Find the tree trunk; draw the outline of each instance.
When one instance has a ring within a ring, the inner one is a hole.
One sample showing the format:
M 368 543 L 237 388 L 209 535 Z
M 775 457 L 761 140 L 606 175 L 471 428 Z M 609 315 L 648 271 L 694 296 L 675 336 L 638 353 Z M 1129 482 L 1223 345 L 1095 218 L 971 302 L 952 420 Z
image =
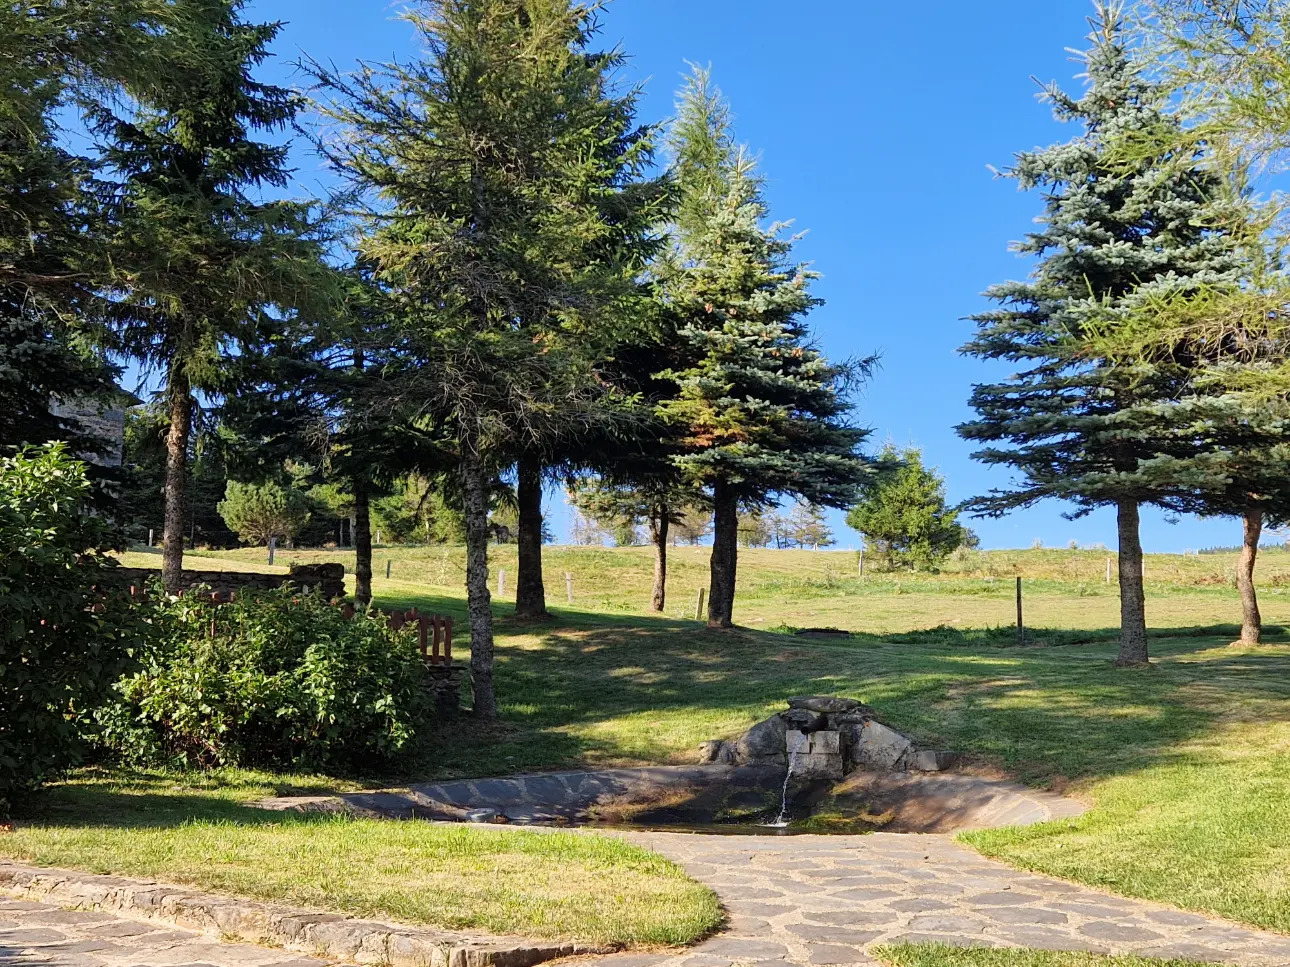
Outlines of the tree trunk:
M 470 629 L 470 664 L 474 698 L 473 711 L 477 717 L 490 720 L 497 718 L 497 708 L 493 685 L 493 659 L 494 649 L 488 564 L 488 478 L 481 461 L 477 455 L 469 454 L 461 462 L 467 554 L 466 580 Z
M 651 517 L 649 523 L 650 535 L 654 548 L 654 576 L 651 600 L 651 608 L 654 612 L 661 613 L 665 610 L 667 564 L 667 543 L 670 522 L 666 505 L 656 508 L 656 516 Z
M 1244 514 L 1243 529 L 1243 544 L 1237 567 L 1237 585 L 1241 600 L 1242 612 L 1242 625 L 1240 643 L 1253 645 L 1261 643 L 1261 619 L 1254 582 L 1254 572 L 1263 525 L 1263 516 L 1260 510 L 1249 510 Z
M 365 608 L 370 605 L 372 598 L 372 538 L 370 516 L 370 496 L 367 481 L 359 477 L 353 481 L 354 513 L 351 533 L 353 538 L 356 552 L 355 585 L 355 600 L 359 607 Z
M 170 423 L 166 439 L 166 463 L 163 494 L 164 501 L 163 554 L 162 575 L 166 587 L 173 591 L 179 588 L 182 576 L 184 547 L 185 495 L 188 466 L 187 457 L 191 433 L 193 400 L 189 380 L 179 367 L 172 365 L 169 370 L 166 389 Z
M 737 569 L 737 536 L 738 520 L 736 495 L 726 481 L 718 481 L 714 486 L 714 539 L 710 562 L 710 583 L 707 627 L 717 629 L 727 629 L 733 626 L 733 607 Z
M 1116 665 L 1123 667 L 1137 667 L 1149 664 L 1149 657 L 1145 618 L 1145 602 L 1142 577 L 1143 555 L 1140 538 L 1140 515 L 1138 503 L 1134 500 L 1122 500 L 1118 505 L 1119 552 L 1118 557 L 1121 606 L 1121 643 Z
M 536 457 L 524 456 L 518 462 L 518 484 L 517 488 L 518 510 L 517 546 L 518 558 L 515 617 L 524 620 L 542 619 L 549 616 L 545 602 L 545 593 L 542 570 L 542 470 L 540 461 Z

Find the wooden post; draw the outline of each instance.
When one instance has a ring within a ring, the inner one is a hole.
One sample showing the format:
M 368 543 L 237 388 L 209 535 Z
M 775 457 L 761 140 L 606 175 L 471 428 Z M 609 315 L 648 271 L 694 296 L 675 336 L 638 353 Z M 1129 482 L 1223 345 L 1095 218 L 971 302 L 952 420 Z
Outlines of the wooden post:
M 392 561 L 389 559 L 387 559 L 386 568 L 386 572 L 385 576 L 388 581 L 391 576 L 391 571 Z
M 150 528 L 148 532 L 148 545 L 150 548 L 155 546 L 154 529 Z
M 444 663 L 450 665 L 452 661 L 452 643 L 453 619 L 449 617 L 445 619 L 444 628 L 444 637 L 443 641 L 444 649 Z
M 567 603 L 571 604 L 574 602 L 573 583 L 573 577 L 571 572 L 566 572 L 565 575 Z
M 859 550 L 858 561 L 858 577 L 864 577 L 865 552 L 864 547 Z
M 424 656 L 428 653 L 429 638 L 428 633 L 430 620 L 428 616 L 421 616 L 418 620 L 418 641 L 420 653 Z
M 499 597 L 504 596 L 505 592 L 505 576 L 506 574 L 505 569 L 499 569 L 498 574 L 498 588 L 497 593 Z
M 268 564 L 273 566 L 275 556 L 277 537 L 270 537 L 268 545 Z
M 1105 569 L 1105 583 L 1110 585 L 1112 576 L 1112 560 L 1109 556 L 1106 560 Z
M 695 620 L 701 621 L 704 620 L 704 610 L 706 594 L 707 589 L 701 587 L 698 592 L 695 611 Z
M 376 533 L 376 543 L 378 546 L 382 544 L 382 533 L 379 528 Z
M 1024 646 L 1025 640 L 1023 614 L 1022 579 L 1019 575 L 1016 579 L 1016 626 L 1017 644 L 1019 647 Z

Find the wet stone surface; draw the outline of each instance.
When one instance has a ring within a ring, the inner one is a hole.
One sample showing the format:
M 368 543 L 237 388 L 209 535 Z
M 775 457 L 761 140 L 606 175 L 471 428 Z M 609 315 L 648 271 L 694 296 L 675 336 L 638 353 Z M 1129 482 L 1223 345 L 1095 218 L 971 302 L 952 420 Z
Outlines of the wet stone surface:
M 328 961 L 303 956 L 299 953 L 241 943 L 222 943 L 206 935 L 148 922 L 130 920 L 99 912 L 64 910 L 52 905 L 8 899 L 0 894 L 0 964 L 4 967 L 326 967 Z
M 731 916 L 728 929 L 696 947 L 650 961 L 649 967 L 813 966 L 878 965 L 869 952 L 876 945 L 900 942 L 933 942 L 955 946 L 1008 947 L 1127 954 L 1266 967 L 1290 965 L 1290 938 L 1163 906 L 1108 895 L 992 862 L 940 835 L 803 836 L 787 838 L 730 837 L 634 832 L 618 834 L 671 858 L 717 891 Z M 646 967 L 624 955 L 584 959 L 578 967 Z

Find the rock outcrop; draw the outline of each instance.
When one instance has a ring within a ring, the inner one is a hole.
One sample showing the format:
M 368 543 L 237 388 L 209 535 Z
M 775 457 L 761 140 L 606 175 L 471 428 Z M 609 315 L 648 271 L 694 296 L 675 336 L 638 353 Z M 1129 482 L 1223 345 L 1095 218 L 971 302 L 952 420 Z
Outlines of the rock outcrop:
M 957 753 L 918 749 L 913 738 L 878 721 L 874 710 L 855 699 L 833 696 L 799 696 L 789 699 L 789 708 L 759 723 L 733 742 L 718 740 L 703 743 L 699 751 L 700 762 L 785 769 L 797 778 L 839 780 L 854 771 L 891 772 L 919 771 L 936 772 L 952 767 L 958 760 Z

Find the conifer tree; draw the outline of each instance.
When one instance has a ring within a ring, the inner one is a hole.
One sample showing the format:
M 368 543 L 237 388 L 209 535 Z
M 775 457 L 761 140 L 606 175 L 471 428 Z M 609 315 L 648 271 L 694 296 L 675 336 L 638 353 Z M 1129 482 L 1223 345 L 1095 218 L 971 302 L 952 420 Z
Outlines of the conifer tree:
M 882 469 L 863 490 L 861 499 L 848 513 L 847 524 L 863 534 L 867 546 L 883 554 L 887 567 L 908 566 L 916 569 L 934 567 L 965 542 L 966 530 L 958 521 L 958 510 L 947 506 L 944 479 L 935 470 L 924 467 L 921 452 L 912 446 L 902 452 L 888 445 L 880 454 Z
M 94 451 L 95 442 L 78 433 L 75 425 L 50 411 L 56 399 L 102 398 L 112 390 L 111 372 L 86 338 L 106 306 L 98 288 L 104 280 L 103 223 L 97 200 L 94 159 L 74 153 L 60 136 L 60 124 L 82 107 L 116 96 L 125 81 L 139 85 L 155 82 L 166 66 L 160 47 L 170 23 L 164 3 L 147 0 L 73 0 L 67 3 L 0 6 L 0 447 L 58 439 L 73 439 L 75 451 Z
M 618 303 L 634 289 L 633 272 L 642 258 L 630 241 L 657 221 L 658 187 L 643 178 L 651 147 L 648 134 L 633 126 L 634 95 L 617 93 L 611 79 L 622 55 L 593 51 L 594 8 L 563 0 L 426 0 L 407 14 L 428 50 L 422 61 L 362 67 L 352 78 L 313 65 L 334 101 L 326 108 L 345 128 L 345 141 L 325 146 L 336 167 L 372 200 L 372 226 L 359 247 L 397 303 L 399 347 L 397 404 L 415 418 L 443 428 L 457 460 L 465 513 L 472 672 L 476 714 L 487 719 L 498 714 L 492 680 L 493 635 L 488 584 L 488 493 L 491 482 L 519 456 L 547 453 L 552 440 L 565 441 L 605 419 L 604 391 L 595 369 L 606 352 L 605 323 L 619 322 Z
M 292 125 L 302 102 L 288 90 L 254 81 L 251 73 L 265 58 L 279 24 L 251 24 L 241 18 L 242 0 L 173 0 L 182 39 L 164 83 L 128 87 L 130 111 L 100 107 L 93 115 L 104 159 L 117 180 L 111 187 L 113 286 L 120 294 L 113 307 L 117 350 L 161 372 L 168 420 L 163 557 L 163 578 L 173 586 L 182 570 L 185 479 L 197 394 L 217 395 L 224 387 L 225 365 L 238 344 L 255 345 L 259 323 L 273 311 L 287 312 L 330 291 L 310 203 L 257 198 L 260 189 L 285 189 L 287 146 L 255 139 Z
M 1142 302 L 1166 292 L 1235 281 L 1241 273 L 1236 244 L 1220 227 L 1230 222 L 1231 195 L 1195 153 L 1188 164 L 1170 156 L 1127 159 L 1114 148 L 1127 135 L 1180 124 L 1166 109 L 1168 91 L 1150 83 L 1128 53 L 1120 5 L 1103 1 L 1095 18 L 1086 59 L 1087 91 L 1076 99 L 1051 86 L 1046 93 L 1059 120 L 1080 125 L 1084 131 L 1071 142 L 1020 155 L 1009 173 L 1023 189 L 1043 191 L 1046 211 L 1038 229 L 1016 248 L 1038 259 L 1029 281 L 997 285 L 986 294 L 1000 306 L 975 317 L 979 331 L 963 352 L 1019 365 L 1021 371 L 1005 381 L 975 386 L 971 401 L 978 418 L 958 428 L 961 436 L 985 446 L 975 456 L 987 464 L 1014 468 L 1019 484 L 972 501 L 974 511 L 995 516 L 1052 496 L 1073 502 L 1077 515 L 1108 504 L 1117 508 L 1120 547 L 1121 641 L 1118 664 L 1137 665 L 1148 662 L 1139 518 L 1142 503 L 1187 510 L 1185 491 L 1215 484 L 1203 461 L 1196 460 L 1196 434 L 1185 431 L 1187 416 L 1169 405 L 1188 389 L 1177 366 L 1119 366 L 1097 351 L 1106 332 L 1134 314 Z
M 731 628 L 737 568 L 739 508 L 767 504 L 777 494 L 792 494 L 823 506 L 849 505 L 868 466 L 856 451 L 868 433 L 849 424 L 845 390 L 857 367 L 832 365 L 810 343 L 804 317 L 821 302 L 808 291 L 815 274 L 792 260 L 793 239 L 784 237 L 783 225 L 764 225 L 768 212 L 752 159 L 733 142 L 728 107 L 704 70 L 696 69 L 684 90 L 670 138 L 680 199 L 676 223 L 678 247 L 667 283 L 667 298 L 677 317 L 685 361 L 662 374 L 676 384 L 675 395 L 660 405 L 660 413 L 672 426 L 681 451 L 674 461 L 693 485 L 709 489 L 715 518 L 708 623 L 712 628 Z
M 260 466 L 238 468 L 262 476 L 267 468 L 291 458 L 316 465 L 330 485 L 344 489 L 355 555 L 355 601 L 365 608 L 372 600 L 372 501 L 389 491 L 401 474 L 445 462 L 438 441 L 386 404 L 392 393 L 387 372 L 394 355 L 394 307 L 372 276 L 371 266 L 360 263 L 338 273 L 339 303 L 326 305 L 324 315 L 302 314 L 274 321 L 265 338 L 233 362 L 240 393 L 226 400 L 220 411 L 226 422 L 255 445 L 252 449 Z

